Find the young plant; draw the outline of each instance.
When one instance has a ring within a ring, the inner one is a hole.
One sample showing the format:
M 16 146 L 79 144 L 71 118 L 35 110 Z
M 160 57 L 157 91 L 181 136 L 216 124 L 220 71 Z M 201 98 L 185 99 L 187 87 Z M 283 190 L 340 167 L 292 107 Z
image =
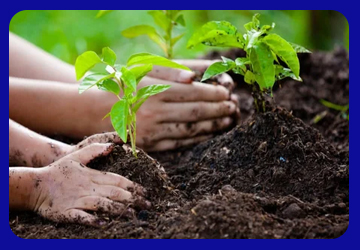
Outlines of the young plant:
M 173 31 L 175 26 L 180 25 L 185 27 L 185 21 L 183 15 L 181 14 L 181 10 L 152 10 L 148 12 L 153 18 L 155 22 L 160 28 L 162 32 L 158 32 L 153 26 L 147 25 L 140 25 L 134 26 L 122 31 L 122 35 L 128 38 L 132 38 L 143 35 L 146 35 L 160 47 L 164 52 L 166 57 L 170 59 L 173 58 L 173 48 L 176 43 L 184 36 L 184 33 L 179 35 L 174 36 Z
M 203 44 L 208 46 L 229 47 L 234 47 L 243 49 L 246 53 L 246 57 L 237 58 L 235 61 L 222 56 L 222 62 L 217 62 L 211 65 L 205 72 L 201 80 L 204 81 L 216 75 L 230 71 L 244 76 L 245 82 L 253 86 L 253 94 L 256 112 L 266 112 L 264 93 L 272 93 L 272 89 L 276 80 L 280 80 L 287 77 L 290 77 L 298 81 L 302 81 L 299 75 L 300 68 L 297 53 L 311 53 L 308 50 L 298 45 L 290 43 L 278 35 L 269 32 L 275 27 L 276 24 L 260 26 L 259 14 L 255 14 L 250 22 L 244 25 L 246 31 L 244 35 L 238 32 L 237 28 L 230 23 L 225 21 L 211 21 L 202 26 L 199 31 L 194 34 L 188 42 L 187 48 L 191 48 L 199 44 Z M 282 66 L 280 60 L 288 66 L 286 67 Z
M 91 73 L 85 76 L 78 88 L 80 94 L 89 89 L 96 86 L 101 90 L 107 91 L 114 94 L 118 100 L 112 107 L 109 113 L 103 119 L 110 116 L 111 122 L 114 129 L 122 140 L 126 143 L 129 135 L 134 156 L 137 157 L 136 148 L 136 113 L 144 102 L 151 96 L 167 90 L 171 85 L 150 85 L 137 90 L 137 86 L 140 81 L 146 74 L 152 70 L 153 65 L 190 70 L 190 69 L 182 65 L 178 64 L 163 57 L 147 53 L 141 53 L 132 55 L 127 61 L 126 65 L 115 64 L 117 57 L 114 51 L 107 47 L 103 48 L 101 57 L 91 50 L 79 55 L 75 63 L 76 77 L 78 81 L 91 69 L 97 64 L 105 64 L 107 73 Z

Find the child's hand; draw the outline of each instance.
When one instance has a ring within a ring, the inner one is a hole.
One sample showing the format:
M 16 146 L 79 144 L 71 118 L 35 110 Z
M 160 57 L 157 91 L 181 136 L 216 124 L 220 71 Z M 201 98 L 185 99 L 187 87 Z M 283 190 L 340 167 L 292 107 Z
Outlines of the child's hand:
M 116 174 L 89 169 L 84 165 L 96 157 L 109 154 L 113 147 L 110 143 L 103 144 L 99 143 L 93 143 L 66 156 L 44 168 L 39 169 L 38 184 L 34 192 L 37 196 L 36 203 L 31 207 L 41 215 L 51 220 L 58 222 L 73 222 L 91 225 L 102 225 L 96 216 L 84 211 L 102 211 L 118 215 L 131 216 L 134 212 L 129 206 L 134 202 L 140 204 L 146 208 L 151 204 L 143 199 L 144 189 L 138 185 L 123 177 Z

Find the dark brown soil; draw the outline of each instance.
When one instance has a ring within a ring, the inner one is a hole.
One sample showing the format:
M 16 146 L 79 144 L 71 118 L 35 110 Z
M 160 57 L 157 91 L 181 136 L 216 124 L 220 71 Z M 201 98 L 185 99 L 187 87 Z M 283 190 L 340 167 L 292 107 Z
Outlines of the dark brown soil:
M 340 236 L 346 231 L 349 221 L 349 181 L 348 124 L 334 112 L 322 106 L 318 101 L 322 98 L 338 104 L 346 104 L 348 100 L 348 57 L 345 51 L 337 51 L 330 53 L 314 53 L 309 56 L 305 56 L 301 59 L 303 84 L 290 81 L 282 82 L 282 89 L 274 91 L 277 102 L 293 113 L 281 108 L 259 115 L 252 115 L 252 101 L 246 88 L 237 88 L 237 92 L 242 94 L 242 113 L 247 116 L 243 123 L 230 131 L 205 142 L 195 147 L 169 152 L 153 154 L 167 171 L 162 170 L 158 162 L 140 152 L 138 161 L 119 146 L 109 156 L 95 160 L 88 167 L 117 173 L 143 185 L 148 191 L 148 198 L 153 206 L 148 210 L 137 210 L 132 219 L 101 214 L 109 223 L 102 228 L 94 228 L 73 224 L 56 224 L 31 213 L 10 213 L 9 223 L 14 233 L 23 238 L 335 238 Z M 312 124 L 313 117 L 327 109 L 329 114 L 317 124 Z

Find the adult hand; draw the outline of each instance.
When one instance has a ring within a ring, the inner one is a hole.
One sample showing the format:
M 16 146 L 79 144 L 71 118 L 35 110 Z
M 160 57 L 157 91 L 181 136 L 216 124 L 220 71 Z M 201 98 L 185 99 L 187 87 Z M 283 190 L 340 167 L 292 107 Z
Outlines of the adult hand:
M 137 114 L 137 145 L 147 151 L 159 151 L 175 149 L 179 147 L 197 143 L 208 139 L 214 133 L 227 128 L 232 124 L 234 119 L 238 119 L 240 113 L 235 95 L 231 95 L 228 89 L 220 85 L 214 85 L 191 81 L 195 74 L 191 72 L 160 67 L 154 67 L 153 71 L 139 83 L 139 88 L 154 84 L 166 84 L 171 85 L 170 89 L 160 94 L 150 97 L 140 109 Z M 85 113 L 89 115 L 89 121 L 85 122 L 87 128 L 91 134 L 114 130 L 109 119 L 101 121 L 102 117 L 109 111 L 117 99 L 109 93 L 103 92 L 96 90 L 90 90 L 83 94 L 88 96 L 96 105 L 86 106 L 90 111 Z M 194 70 L 203 71 L 214 61 L 200 60 L 187 60 L 182 62 Z M 223 79 L 223 83 L 232 82 L 231 78 L 226 74 L 219 79 Z

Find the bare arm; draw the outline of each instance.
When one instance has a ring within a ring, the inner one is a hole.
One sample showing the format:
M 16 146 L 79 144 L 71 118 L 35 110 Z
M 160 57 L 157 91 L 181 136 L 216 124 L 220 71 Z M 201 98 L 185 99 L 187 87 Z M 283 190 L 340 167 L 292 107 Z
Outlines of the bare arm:
M 62 61 L 37 47 L 23 39 L 9 32 L 9 76 L 25 78 L 39 79 L 53 81 L 59 81 L 68 83 L 72 83 L 76 82 L 75 75 L 74 67 L 73 66 Z
M 97 92 L 96 88 L 81 95 L 78 94 L 77 85 L 71 85 L 55 82 L 9 77 L 9 112 L 10 118 L 37 132 L 45 134 L 52 134 L 57 133 L 71 137 L 81 138 L 86 135 L 94 134 L 101 131 L 96 131 L 91 128 L 102 124 L 101 118 L 105 115 L 106 109 L 99 115 L 98 119 L 93 119 L 92 105 L 101 107 L 103 102 L 100 95 L 92 95 L 92 92 Z M 89 95 L 95 98 L 88 98 Z
M 63 156 L 71 150 L 71 146 L 67 144 L 51 139 L 36 133 L 9 119 L 9 164 L 12 166 L 18 165 L 16 166 L 38 167 L 45 166 L 55 161 Z

